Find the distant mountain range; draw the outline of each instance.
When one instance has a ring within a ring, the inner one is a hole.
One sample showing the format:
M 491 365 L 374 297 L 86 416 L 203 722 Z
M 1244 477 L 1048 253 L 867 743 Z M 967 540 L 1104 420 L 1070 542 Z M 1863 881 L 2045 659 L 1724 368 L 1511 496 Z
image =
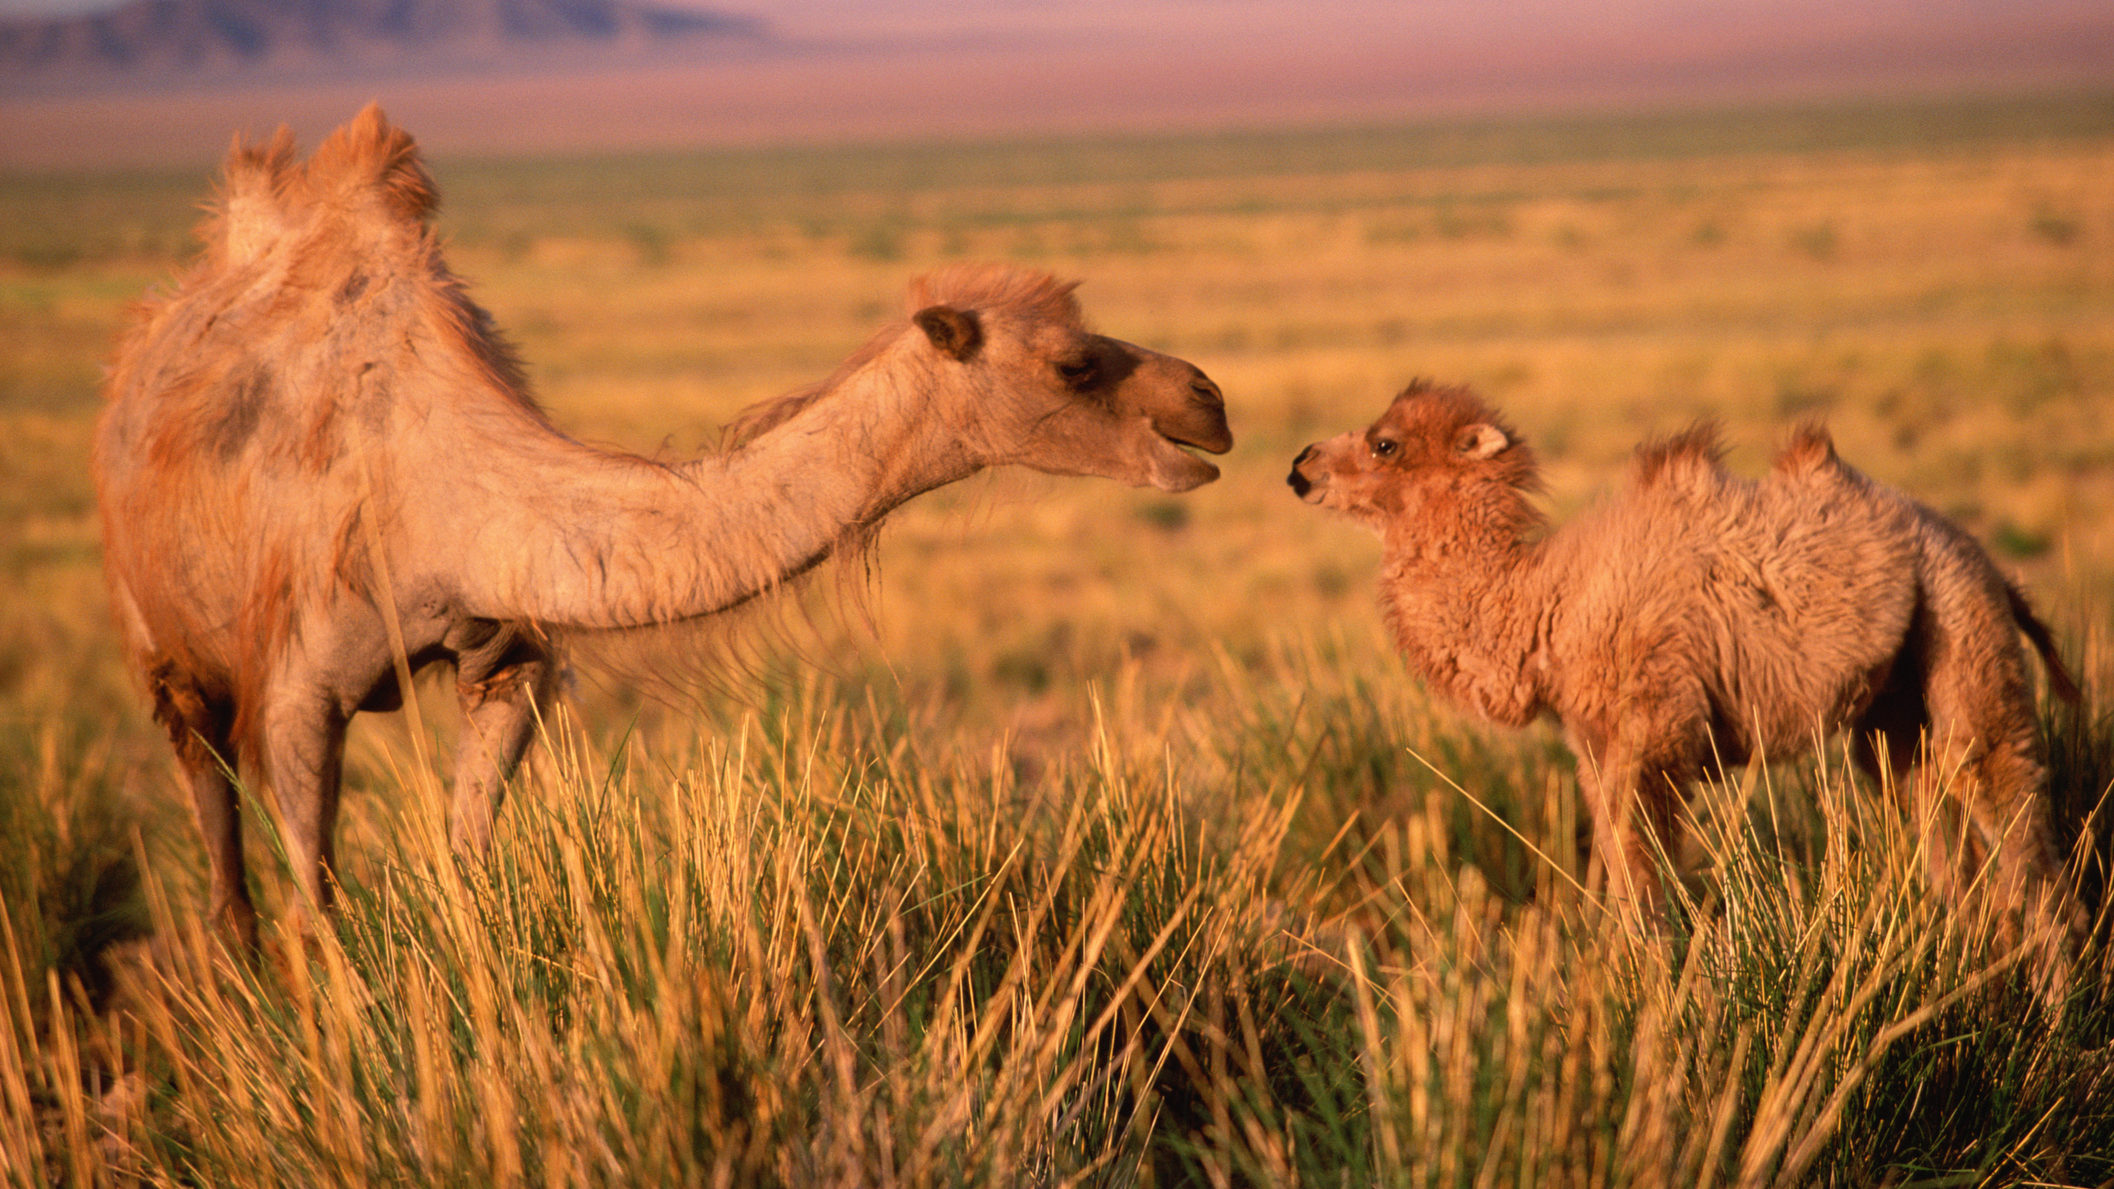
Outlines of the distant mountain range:
M 135 0 L 121 9 L 73 19 L 0 20 L 0 181 L 12 170 L 207 161 L 239 129 L 258 136 L 283 123 L 311 143 L 371 100 L 380 100 L 433 151 L 489 154 L 652 150 L 787 141 L 820 142 L 1430 120 L 1468 113 L 1821 101 L 1996 92 L 2114 94 L 2114 0 L 1295 0 L 330 0 Z
M 607 56 L 759 41 L 767 37 L 764 22 L 749 16 L 625 0 L 135 0 L 110 12 L 73 18 L 0 21 L 0 84 L 11 90 L 96 88 L 110 85 L 229 81 L 253 76 L 280 77 L 313 71 L 335 74 L 406 68 L 488 67 L 524 58 Z

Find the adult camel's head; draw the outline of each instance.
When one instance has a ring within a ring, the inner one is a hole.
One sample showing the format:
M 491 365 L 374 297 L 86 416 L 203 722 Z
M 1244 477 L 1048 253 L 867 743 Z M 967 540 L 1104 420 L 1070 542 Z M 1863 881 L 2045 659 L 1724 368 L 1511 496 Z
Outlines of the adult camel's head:
M 884 332 L 848 361 L 831 382 L 755 410 L 736 430 L 737 439 L 754 436 L 789 418 L 851 373 L 886 375 L 886 389 L 918 393 L 930 424 L 958 436 L 974 467 L 1015 464 L 1052 474 L 1097 476 L 1178 493 L 1217 479 L 1220 469 L 1191 451 L 1224 454 L 1232 444 L 1222 393 L 1202 371 L 1185 361 L 1093 332 L 1086 326 L 1072 284 L 1043 273 L 988 265 L 943 268 L 912 283 L 908 324 Z
M 1220 389 L 1198 369 L 1185 361 L 1090 331 L 1084 323 L 1073 285 L 1042 274 L 987 267 L 957 267 L 922 278 L 912 288 L 913 325 L 922 331 L 942 377 L 952 370 L 988 400 L 983 426 L 989 464 L 1015 463 L 1052 474 L 1100 476 L 1172 492 L 1187 491 L 1218 478 L 1219 468 L 1192 453 L 1191 448 L 1221 455 L 1233 445 Z

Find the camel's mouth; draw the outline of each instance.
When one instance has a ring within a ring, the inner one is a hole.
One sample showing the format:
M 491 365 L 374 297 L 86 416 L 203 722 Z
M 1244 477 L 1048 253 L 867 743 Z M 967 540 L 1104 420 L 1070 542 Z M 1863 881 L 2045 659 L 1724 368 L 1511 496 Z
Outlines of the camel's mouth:
M 1158 384 L 1133 408 L 1142 414 L 1138 442 L 1145 450 L 1146 473 L 1137 481 L 1171 492 L 1183 492 L 1218 479 L 1220 469 L 1193 453 L 1224 454 L 1234 445 L 1222 394 L 1216 385 L 1191 365 L 1162 357 L 1156 366 L 1177 371 L 1174 377 L 1162 377 L 1183 386 L 1172 391 Z
M 1232 444 L 1229 433 L 1216 438 L 1200 440 L 1196 437 L 1162 432 L 1159 435 L 1163 441 L 1193 458 L 1200 452 L 1216 455 L 1222 455 L 1228 452 Z
M 1216 480 L 1222 474 L 1217 466 L 1197 456 L 1190 445 L 1162 435 L 1156 439 L 1146 478 L 1147 484 L 1172 493 L 1185 492 Z
M 1183 492 L 1216 480 L 1222 473 L 1217 466 L 1198 456 L 1199 451 L 1214 454 L 1225 454 L 1233 446 L 1230 431 L 1221 417 L 1216 424 L 1193 428 L 1153 426 L 1155 438 L 1150 480 L 1152 485 L 1171 492 Z

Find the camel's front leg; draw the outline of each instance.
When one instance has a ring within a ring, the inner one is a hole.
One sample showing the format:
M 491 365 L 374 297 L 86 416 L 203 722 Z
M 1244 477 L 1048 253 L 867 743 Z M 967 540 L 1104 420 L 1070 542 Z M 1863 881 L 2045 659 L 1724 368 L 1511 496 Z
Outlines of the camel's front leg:
M 462 658 L 457 679 L 463 722 L 458 746 L 450 824 L 451 841 L 457 853 L 482 858 L 489 850 L 494 824 L 505 794 L 506 782 L 518 765 L 542 713 L 548 708 L 563 668 L 552 653 L 525 640 L 512 639 Z
M 273 688 L 263 715 L 262 757 L 267 781 L 272 788 L 289 862 L 302 894 L 299 929 L 306 930 L 330 911 L 335 891 L 334 831 L 338 814 L 343 751 L 347 717 L 328 693 L 307 683 L 285 682 Z
M 1634 933 L 1650 932 L 1663 920 L 1663 900 L 1636 793 L 1637 766 L 1615 753 L 1601 763 L 1582 762 L 1579 781 L 1592 820 L 1595 858 L 1604 875 L 1608 904 Z
M 1677 766 L 1645 760 L 1639 749 L 1618 741 L 1595 753 L 1581 753 L 1579 780 L 1593 823 L 1595 855 L 1604 873 L 1610 905 L 1634 932 L 1641 934 L 1656 930 L 1665 924 L 1666 895 L 1662 872 L 1679 841 L 1681 772 Z
M 232 754 L 224 741 L 208 745 L 201 742 L 190 755 L 180 746 L 178 753 L 209 859 L 212 916 L 217 926 L 244 949 L 255 950 L 258 938 L 257 915 L 248 889 L 242 840 L 240 799 L 223 758 Z
M 209 858 L 212 919 L 233 941 L 252 951 L 257 947 L 257 917 L 247 884 L 242 838 L 240 800 L 228 766 L 232 763 L 232 707 L 203 697 L 191 683 L 156 675 L 153 683 L 157 717 L 167 726 Z

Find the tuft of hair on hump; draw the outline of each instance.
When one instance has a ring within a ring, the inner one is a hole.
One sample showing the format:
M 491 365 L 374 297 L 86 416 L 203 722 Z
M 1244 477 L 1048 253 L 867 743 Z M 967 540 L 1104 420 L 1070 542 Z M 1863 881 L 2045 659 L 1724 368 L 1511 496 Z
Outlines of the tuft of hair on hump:
M 1633 466 L 1634 479 L 1639 487 L 1648 487 L 1673 478 L 1691 478 L 1702 473 L 1713 473 L 1721 469 L 1725 453 L 1718 424 L 1706 418 L 1677 433 L 1645 442 L 1636 449 Z
M 384 218 L 422 227 L 438 204 L 438 189 L 423 164 L 414 138 L 390 122 L 377 104 L 371 104 L 325 139 L 304 165 L 297 161 L 297 147 L 291 130 L 282 124 L 264 144 L 254 144 L 238 133 L 225 159 L 218 192 L 195 234 L 220 270 L 239 267 L 266 255 L 286 236 L 309 226 L 316 206 L 357 206 L 364 197 L 376 199 Z
M 993 264 L 955 264 L 918 277 L 910 285 L 907 312 L 913 313 L 934 305 L 946 305 L 965 310 L 994 311 L 1016 311 L 1034 318 L 1082 327 L 1084 314 L 1076 295 L 1078 281 L 1063 281 L 1048 273 Z
M 1832 439 L 1824 424 L 1814 418 L 1800 422 L 1795 426 L 1787 442 L 1774 461 L 1774 470 L 1781 474 L 1788 475 L 1830 468 L 1839 462 Z
M 379 198 L 388 214 L 406 222 L 423 223 L 438 205 L 438 189 L 422 162 L 421 155 L 413 136 L 392 124 L 377 104 L 370 103 L 320 144 L 310 158 L 305 171 L 305 185 L 313 201 L 354 202 L 367 193 Z
M 221 178 L 213 198 L 205 205 L 206 214 L 193 233 L 219 268 L 237 267 L 261 256 L 289 229 L 288 187 L 299 171 L 295 163 L 296 146 L 291 129 L 282 123 L 266 143 L 254 144 L 239 132 L 234 136 L 223 164 Z

